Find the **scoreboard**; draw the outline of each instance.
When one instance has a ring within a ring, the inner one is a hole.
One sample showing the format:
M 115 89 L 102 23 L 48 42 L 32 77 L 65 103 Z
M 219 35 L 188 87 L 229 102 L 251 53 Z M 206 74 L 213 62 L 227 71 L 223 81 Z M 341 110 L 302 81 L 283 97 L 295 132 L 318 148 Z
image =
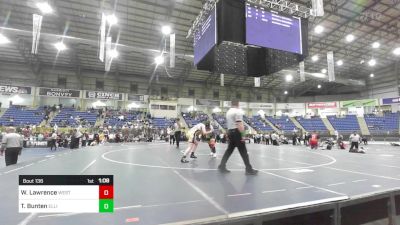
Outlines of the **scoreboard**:
M 19 175 L 19 212 L 22 213 L 112 213 L 114 210 L 114 200 L 113 175 L 97 175 L 93 176 L 89 175 Z
M 207 17 L 207 18 L 202 24 L 199 28 L 199 29 L 195 31 L 194 36 L 194 64 L 197 65 L 207 54 L 217 43 L 217 17 L 216 6 Z
M 301 19 L 293 16 L 286 16 L 276 12 L 266 10 L 262 7 L 257 6 L 246 3 L 246 43 L 248 44 L 285 51 L 298 54 L 303 54 L 302 37 Z

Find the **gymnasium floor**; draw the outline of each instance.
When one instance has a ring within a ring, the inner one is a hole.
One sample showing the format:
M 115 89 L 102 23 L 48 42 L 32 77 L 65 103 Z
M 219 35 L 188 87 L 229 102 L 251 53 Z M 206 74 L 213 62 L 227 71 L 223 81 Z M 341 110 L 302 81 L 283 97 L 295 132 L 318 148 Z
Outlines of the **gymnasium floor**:
M 233 171 L 229 174 L 220 174 L 216 169 L 226 147 L 222 144 L 217 144 L 218 159 L 210 158 L 208 146 L 204 143 L 200 144 L 197 159 L 188 164 L 179 163 L 181 152 L 188 145 L 183 142 L 180 151 L 167 143 L 110 144 L 71 151 L 67 149 L 53 153 L 46 149 L 34 149 L 24 150 L 21 163 L 14 166 L 4 167 L 4 157 L 0 157 L 0 224 L 15 225 L 46 225 L 99 224 L 103 225 L 124 224 L 161 224 L 182 222 L 191 223 L 209 220 L 241 216 L 261 212 L 280 210 L 346 199 L 400 188 L 400 147 L 393 147 L 387 144 L 375 144 L 367 146 L 367 154 L 357 154 L 335 149 L 331 151 L 324 150 L 312 151 L 302 146 L 285 145 L 277 147 L 252 144 L 247 145 L 251 161 L 254 167 L 260 170 L 258 176 L 246 176 L 240 156 L 236 150 L 228 163 L 228 168 Z M 115 194 L 114 198 L 115 210 L 114 214 L 18 214 L 18 174 L 35 175 L 76 175 L 80 174 L 95 175 L 114 175 Z

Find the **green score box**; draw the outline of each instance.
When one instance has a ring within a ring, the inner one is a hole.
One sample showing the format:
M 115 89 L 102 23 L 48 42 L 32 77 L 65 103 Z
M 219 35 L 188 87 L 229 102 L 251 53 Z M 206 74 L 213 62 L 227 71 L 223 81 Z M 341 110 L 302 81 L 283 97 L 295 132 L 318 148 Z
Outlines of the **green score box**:
M 110 213 L 114 212 L 114 204 L 113 199 L 100 199 L 99 202 L 99 212 L 102 213 Z

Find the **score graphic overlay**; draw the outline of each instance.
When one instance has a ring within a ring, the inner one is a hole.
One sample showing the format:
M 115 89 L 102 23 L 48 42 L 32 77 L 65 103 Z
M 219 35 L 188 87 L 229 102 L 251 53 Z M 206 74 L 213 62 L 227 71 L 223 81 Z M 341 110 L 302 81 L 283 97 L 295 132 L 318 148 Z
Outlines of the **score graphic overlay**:
M 114 210 L 114 200 L 113 175 L 95 176 L 87 175 L 19 175 L 19 212 L 22 213 L 112 213 Z
M 213 9 L 210 14 L 204 22 L 194 34 L 194 64 L 197 65 L 207 54 L 217 43 L 217 35 L 216 14 L 216 8 Z
M 284 16 L 275 12 L 266 11 L 264 8 L 251 5 L 247 3 L 245 8 L 246 12 L 246 44 L 255 45 L 268 48 L 276 49 L 299 54 L 303 54 L 302 43 L 301 20 L 300 18 L 289 16 Z

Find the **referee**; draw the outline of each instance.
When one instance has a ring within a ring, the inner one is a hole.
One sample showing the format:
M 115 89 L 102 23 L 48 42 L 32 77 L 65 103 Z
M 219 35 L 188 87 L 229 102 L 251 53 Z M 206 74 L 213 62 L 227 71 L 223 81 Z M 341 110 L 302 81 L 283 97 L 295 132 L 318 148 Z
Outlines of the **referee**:
M 236 146 L 237 147 L 241 156 L 246 167 L 246 175 L 255 175 L 259 172 L 257 170 L 253 169 L 250 163 L 249 158 L 245 144 L 244 140 L 242 140 L 242 136 L 241 132 L 245 130 L 243 122 L 243 111 L 239 107 L 239 101 L 231 101 L 232 108 L 229 109 L 226 114 L 226 118 L 228 130 L 228 136 L 229 142 L 228 147 L 222 158 L 220 165 L 218 167 L 219 171 L 223 173 L 227 173 L 231 172 L 226 168 L 227 161 L 233 152 Z
M 21 135 L 17 134 L 15 129 L 14 127 L 10 127 L 6 129 L 7 134 L 4 135 L 2 139 L 2 144 L 0 152 L 0 156 L 2 156 L 4 151 L 5 151 L 5 160 L 6 166 L 17 164 L 18 159 L 18 155 L 21 153 L 23 140 Z

